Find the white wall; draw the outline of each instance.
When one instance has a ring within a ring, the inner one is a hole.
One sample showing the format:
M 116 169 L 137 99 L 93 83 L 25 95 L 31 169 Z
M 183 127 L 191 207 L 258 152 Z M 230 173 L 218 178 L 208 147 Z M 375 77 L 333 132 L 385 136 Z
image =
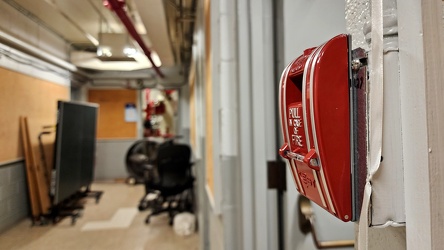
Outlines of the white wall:
M 369 0 L 346 0 L 345 13 L 346 26 L 348 33 L 352 35 L 352 48 L 354 49 L 360 47 L 366 50 L 370 49 L 369 48 L 368 44 L 365 40 L 363 29 L 364 23 L 370 20 L 370 7 Z
M 284 0 L 284 61 L 287 64 L 297 57 L 302 54 L 303 50 L 307 48 L 319 45 L 338 34 L 346 33 L 345 6 L 345 2 L 341 0 L 320 1 L 320 0 L 307 1 L 301 0 Z M 300 250 L 311 249 L 315 249 L 311 236 L 302 235 L 298 227 L 297 208 L 297 199 L 298 195 L 290 171 L 287 171 L 287 200 L 285 220 L 287 222 L 286 229 L 287 250 L 296 249 Z M 334 217 L 314 204 L 314 211 L 316 218 L 316 225 L 318 232 L 319 240 L 350 240 L 354 239 L 354 223 L 345 223 Z
M 401 91 L 401 111 L 403 115 L 404 162 L 404 175 L 405 185 L 407 249 L 441 249 L 444 245 L 442 212 L 444 207 L 444 194 L 443 189 L 444 177 L 442 164 L 444 156 L 443 141 L 443 97 L 444 37 L 443 6 L 441 1 L 425 0 L 421 1 L 398 1 L 399 49 Z
M 126 168 L 126 154 L 129 149 L 134 143 L 138 139 L 114 140 L 110 140 L 103 139 L 97 140 L 96 149 L 96 162 L 94 172 L 94 180 L 105 180 L 124 179 L 130 176 Z

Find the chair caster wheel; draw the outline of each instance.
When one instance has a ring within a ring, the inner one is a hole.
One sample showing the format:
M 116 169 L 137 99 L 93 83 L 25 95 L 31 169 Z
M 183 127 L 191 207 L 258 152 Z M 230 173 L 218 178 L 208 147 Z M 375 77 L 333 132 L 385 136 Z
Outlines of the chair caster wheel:
M 138 207 L 139 212 L 140 211 L 143 211 L 147 209 L 148 208 L 148 204 L 145 202 L 141 202 Z

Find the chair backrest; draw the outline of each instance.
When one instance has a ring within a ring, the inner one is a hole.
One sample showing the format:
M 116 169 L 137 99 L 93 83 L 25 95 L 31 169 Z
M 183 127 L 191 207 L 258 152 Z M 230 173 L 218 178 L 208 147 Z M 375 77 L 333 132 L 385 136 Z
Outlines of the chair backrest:
M 126 158 L 127 164 L 130 157 L 131 159 L 131 155 L 137 154 L 141 154 L 146 156 L 150 162 L 154 162 L 156 160 L 158 147 L 159 147 L 159 143 L 157 142 L 152 141 L 144 139 L 142 140 L 136 141 L 129 149 L 126 154 Z
M 189 181 L 190 178 L 192 178 L 191 169 L 192 164 L 190 163 L 191 151 L 189 145 L 181 144 L 166 143 L 158 147 L 157 162 L 157 168 L 159 176 L 161 186 L 169 188 L 182 185 Z

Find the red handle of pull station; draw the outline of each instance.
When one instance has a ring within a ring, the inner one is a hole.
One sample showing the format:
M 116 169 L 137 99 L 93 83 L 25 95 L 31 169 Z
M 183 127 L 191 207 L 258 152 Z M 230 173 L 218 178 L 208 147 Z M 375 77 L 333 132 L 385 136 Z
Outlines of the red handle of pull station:
M 289 152 L 289 147 L 287 143 L 285 143 L 279 150 L 279 155 L 284 158 L 286 159 L 290 159 L 287 155 L 288 150 Z
M 304 163 L 314 170 L 319 171 L 320 167 L 318 157 L 315 150 L 311 149 L 307 154 L 303 154 L 299 153 L 300 149 L 300 148 L 295 149 L 297 150 L 290 151 L 287 143 L 286 143 L 279 149 L 279 153 L 283 158 L 296 160 Z
M 317 154 L 315 150 L 313 149 L 311 149 L 305 156 L 303 160 L 304 164 L 305 163 L 311 168 L 317 171 L 321 170 L 320 169 L 320 166 Z

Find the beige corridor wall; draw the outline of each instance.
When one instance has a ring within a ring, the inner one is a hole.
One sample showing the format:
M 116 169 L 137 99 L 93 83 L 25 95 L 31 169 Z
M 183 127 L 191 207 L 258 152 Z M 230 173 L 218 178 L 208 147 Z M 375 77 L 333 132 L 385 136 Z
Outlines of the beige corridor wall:
M 44 125 L 56 125 L 57 104 L 57 100 L 69 100 L 70 96 L 70 91 L 69 87 L 42 80 L 9 70 L 0 67 L 0 149 L 0 163 L 3 163 L 21 159 L 23 156 L 19 126 L 19 116 L 27 116 L 29 123 L 32 143 L 37 147 L 37 137 Z

